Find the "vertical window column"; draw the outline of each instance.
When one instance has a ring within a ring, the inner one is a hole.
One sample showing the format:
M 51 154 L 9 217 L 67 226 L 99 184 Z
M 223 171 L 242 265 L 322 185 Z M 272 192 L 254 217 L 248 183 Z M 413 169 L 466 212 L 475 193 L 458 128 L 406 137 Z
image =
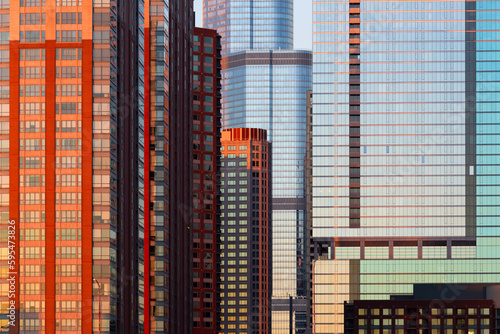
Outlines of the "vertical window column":
M 349 5 L 349 153 L 349 175 L 350 179 L 349 186 L 350 193 L 349 210 L 349 226 L 352 228 L 360 228 L 360 0 L 350 0 Z

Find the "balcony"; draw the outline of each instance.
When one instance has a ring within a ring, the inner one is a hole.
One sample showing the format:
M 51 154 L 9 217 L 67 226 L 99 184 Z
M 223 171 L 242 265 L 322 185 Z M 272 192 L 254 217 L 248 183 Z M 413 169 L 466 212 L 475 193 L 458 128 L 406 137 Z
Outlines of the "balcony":
M 349 64 L 352 65 L 360 64 L 360 59 L 358 58 L 352 58 L 350 59 L 349 60 Z
M 351 218 L 349 222 L 349 227 L 352 228 L 360 228 L 360 219 L 358 218 Z
M 349 165 L 351 167 L 361 168 L 360 167 L 360 162 L 353 162 L 351 161 Z M 359 188 L 359 184 L 358 182 L 358 186 Z M 350 186 L 352 187 L 351 183 Z
M 350 194 L 350 196 L 348 197 L 353 198 L 360 198 L 360 192 L 352 191 L 355 189 L 351 189 Z
M 358 75 L 360 74 L 360 69 L 354 69 L 350 68 L 349 73 L 349 74 Z
M 353 201 L 355 200 L 350 200 L 349 208 L 350 207 L 352 209 L 357 209 L 355 208 L 359 209 L 360 208 L 360 204 L 359 201 L 355 202 Z
M 350 167 L 349 170 L 350 170 L 350 174 L 349 175 L 351 178 L 356 177 L 360 177 L 360 168 Z
M 349 157 L 352 158 L 360 157 L 360 147 L 350 147 L 350 150 Z
M 349 112 L 350 116 L 360 115 L 360 106 L 358 105 L 352 105 L 351 107 L 350 105 Z
M 350 53 L 354 55 L 357 54 L 359 55 L 360 51 L 360 46 L 358 41 L 357 45 L 356 43 L 350 45 Z
M 350 218 L 353 219 L 359 219 L 360 217 L 360 213 L 350 213 Z
M 359 75 L 355 76 L 358 78 L 353 78 L 353 76 L 350 77 L 350 79 L 349 83 L 352 84 L 360 84 L 360 80 Z
M 360 99 L 358 95 L 357 96 L 356 94 L 357 98 L 352 96 L 350 97 L 349 104 L 352 105 L 360 105 Z
M 359 12 L 357 13 L 350 13 L 349 16 L 349 23 L 352 24 L 360 24 L 360 16 Z

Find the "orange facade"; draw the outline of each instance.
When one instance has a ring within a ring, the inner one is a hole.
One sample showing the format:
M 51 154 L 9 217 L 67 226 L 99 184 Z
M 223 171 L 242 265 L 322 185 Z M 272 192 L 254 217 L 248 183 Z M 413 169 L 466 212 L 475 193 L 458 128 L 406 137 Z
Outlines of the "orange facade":
M 171 0 L 170 9 L 162 3 L 114 2 L 107 0 L 0 0 L 0 278 L 0 331 L 14 333 L 137 333 L 190 332 L 191 292 L 189 282 L 178 284 L 190 274 L 190 223 L 191 179 L 179 171 L 191 165 L 191 141 L 185 139 L 191 132 L 191 82 L 183 77 L 191 72 L 192 4 Z M 168 22 L 173 23 L 176 40 L 169 38 Z M 12 313 L 11 324 L 4 316 Z
M 8 122 L 9 148 L 9 207 L 1 207 L 2 217 L 1 230 L 8 230 L 6 220 L 15 222 L 14 254 L 15 269 L 1 275 L 14 276 L 16 284 L 15 303 L 17 312 L 14 321 L 9 327 L 11 334 L 30 330 L 51 333 L 61 330 L 92 331 L 92 254 L 81 249 L 92 249 L 92 197 L 83 195 L 92 193 L 92 139 L 87 137 L 92 134 L 92 0 L 65 1 L 63 6 L 36 0 L 26 1 L 10 1 L 10 7 L 4 4 L 0 11 L 10 19 L 7 27 L 4 23 L 0 29 L 8 35 L 9 45 L 2 44 L 1 49 L 9 52 L 8 63 L 0 65 L 9 70 L 8 94 L 2 102 L 9 105 L 10 113 L 2 113 L 2 125 Z M 67 113 L 59 112 L 68 105 Z M 3 304 L 8 299 L 2 297 Z

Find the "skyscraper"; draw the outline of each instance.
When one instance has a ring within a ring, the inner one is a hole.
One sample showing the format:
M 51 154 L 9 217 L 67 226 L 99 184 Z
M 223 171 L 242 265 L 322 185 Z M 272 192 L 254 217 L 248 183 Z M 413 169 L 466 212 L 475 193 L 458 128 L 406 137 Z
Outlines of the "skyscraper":
M 0 2 L 1 103 L 0 200 L 1 257 L 2 273 L 2 305 L 13 305 L 15 321 L 9 325 L 3 306 L 0 324 L 12 333 L 58 333 L 64 331 L 83 333 L 191 332 L 191 255 L 190 251 L 191 155 L 192 94 L 191 65 L 193 15 L 191 1 L 156 2 L 128 1 L 116 3 L 104 0 L 24 0 Z M 4 281 L 9 275 L 15 278 L 8 284 Z M 15 238 L 7 239 L 9 228 Z
M 230 334 L 235 333 L 247 334 L 251 333 L 270 334 L 271 330 L 271 242 L 271 145 L 267 140 L 266 130 L 241 127 L 222 131 L 221 186 L 221 209 L 220 242 L 218 249 L 221 264 L 218 269 L 219 285 L 218 297 L 219 307 L 218 333 Z
M 343 301 L 359 299 L 388 299 L 390 294 L 410 294 L 412 283 L 491 283 L 500 280 L 498 185 L 499 155 L 498 95 L 500 75 L 499 46 L 495 39 L 499 30 L 498 3 L 494 1 L 370 2 L 352 0 L 333 3 L 313 1 L 314 104 L 313 109 L 313 190 L 312 216 L 315 260 L 313 267 L 314 333 L 343 333 Z
M 306 268 L 304 163 L 306 143 L 306 91 L 311 89 L 312 56 L 309 51 L 291 51 L 293 43 L 293 0 L 261 1 L 205 1 L 204 3 L 204 27 L 216 28 L 222 37 L 223 52 L 222 73 L 222 125 L 224 129 L 243 127 L 248 128 L 259 128 L 267 130 L 268 140 L 273 143 L 273 183 L 273 215 L 273 334 L 289 333 L 289 323 L 300 333 L 305 332 L 306 312 Z M 290 295 L 295 301 L 290 312 Z
M 199 28 L 195 28 L 193 46 L 193 90 L 194 94 L 193 115 L 193 280 L 193 334 L 217 334 L 217 270 L 218 266 L 217 255 L 218 235 L 220 208 L 220 138 L 221 134 L 220 103 L 220 82 L 221 76 L 220 37 L 215 30 Z
M 222 38 L 223 55 L 239 51 L 249 50 L 293 49 L 293 0 L 275 0 L 271 1 L 259 0 L 203 0 L 203 21 L 204 27 L 209 27 L 218 31 Z
M 194 17 L 192 0 L 164 0 L 157 2 L 145 2 L 145 11 L 146 24 L 149 10 L 149 43 L 146 48 L 146 59 L 150 59 L 149 66 L 148 87 L 145 91 L 146 105 L 150 105 L 150 126 L 149 130 L 150 146 L 150 202 L 145 204 L 150 210 L 150 242 L 149 255 L 155 254 L 154 258 L 150 258 L 150 274 L 155 280 L 150 282 L 150 308 L 145 308 L 146 320 L 149 312 L 151 332 L 164 333 L 192 333 L 192 237 L 191 231 L 193 194 L 192 189 L 192 146 L 193 117 L 192 112 L 193 98 L 192 64 Z

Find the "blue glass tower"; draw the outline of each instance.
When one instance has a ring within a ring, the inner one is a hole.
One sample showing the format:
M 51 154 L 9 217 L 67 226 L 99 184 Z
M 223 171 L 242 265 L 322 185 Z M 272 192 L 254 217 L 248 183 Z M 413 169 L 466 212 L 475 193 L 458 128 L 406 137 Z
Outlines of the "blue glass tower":
M 500 159 L 500 94 L 500 21 L 498 1 L 365 2 L 356 0 L 334 2 L 313 1 L 313 84 L 313 197 L 312 210 L 315 259 L 313 273 L 314 333 L 343 333 L 343 301 L 358 299 L 387 299 L 394 294 L 410 294 L 414 283 L 492 283 L 500 281 Z
M 272 252 L 273 264 L 272 268 L 273 286 L 273 333 L 288 333 L 290 310 L 289 296 L 296 298 L 294 312 L 297 329 L 305 329 L 306 302 L 304 298 L 306 291 L 306 258 L 304 167 L 306 136 L 306 111 L 307 99 L 306 92 L 311 88 L 312 56 L 310 51 L 245 51 L 231 54 L 224 59 L 225 64 L 223 74 L 223 128 L 249 127 L 267 129 L 269 134 L 268 139 L 273 145 L 272 170 L 272 225 L 273 247 Z
M 293 0 L 275 0 L 271 1 L 263 0 L 204 0 L 203 7 L 203 21 L 204 27 L 209 27 L 218 31 L 222 38 L 223 55 L 238 51 L 249 50 L 267 50 L 293 49 Z
M 273 146 L 272 169 L 272 334 L 289 334 L 291 325 L 294 333 L 305 333 L 307 304 L 305 298 L 307 289 L 306 260 L 306 241 L 304 171 L 304 163 L 306 147 L 306 123 L 307 91 L 312 88 L 312 55 L 310 51 L 291 51 L 293 44 L 293 0 L 257 1 L 232 0 L 220 1 L 206 0 L 204 4 L 204 27 L 216 28 L 221 35 L 223 48 L 222 75 L 222 121 L 224 129 L 245 127 L 266 129 Z

